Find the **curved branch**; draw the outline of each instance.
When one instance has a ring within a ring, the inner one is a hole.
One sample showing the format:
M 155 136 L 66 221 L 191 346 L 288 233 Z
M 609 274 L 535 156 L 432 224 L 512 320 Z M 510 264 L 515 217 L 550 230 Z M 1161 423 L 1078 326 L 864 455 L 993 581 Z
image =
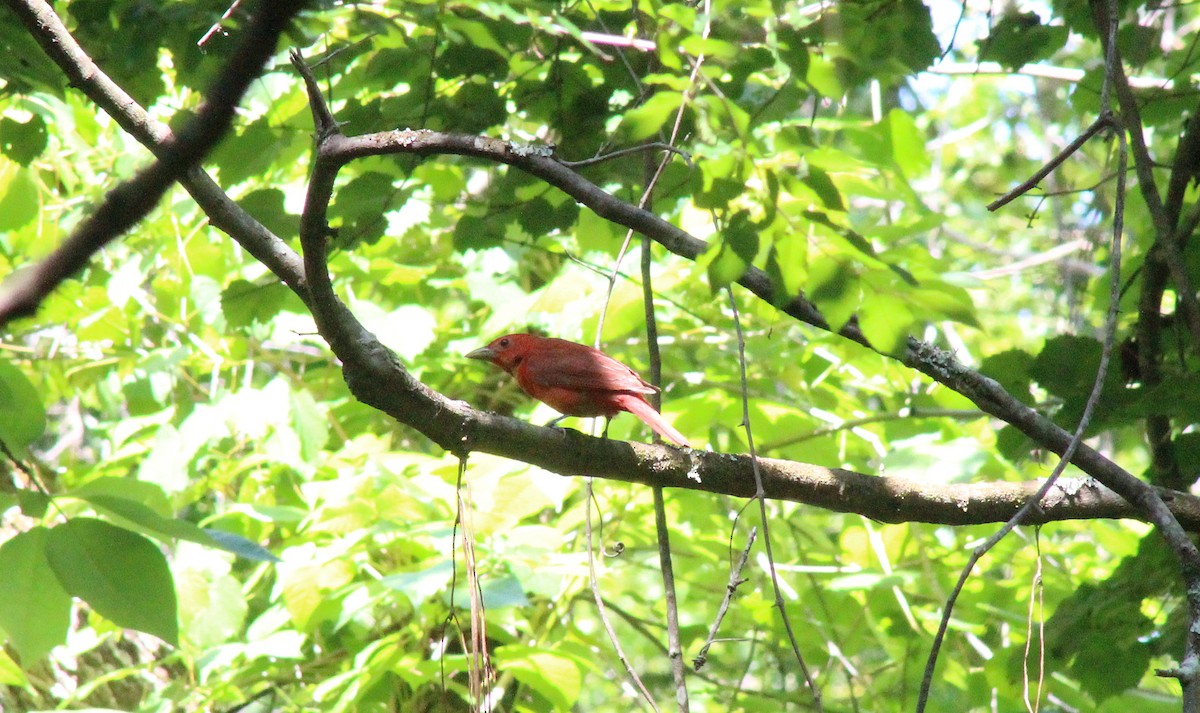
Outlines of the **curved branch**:
M 414 378 L 336 297 L 325 262 L 327 235 L 326 213 L 338 169 L 354 156 L 397 152 L 462 153 L 527 166 L 556 178 L 554 184 L 613 215 L 654 228 L 651 237 L 658 239 L 661 224 L 670 227 L 671 244 L 683 250 L 698 249 L 703 243 L 655 216 L 621 202 L 548 158 L 493 139 L 442 134 L 429 131 L 398 131 L 351 138 L 341 135 L 314 82 L 307 82 L 318 134 L 316 157 L 301 223 L 301 240 L 309 280 L 310 302 L 320 333 L 343 364 L 346 381 L 357 398 L 407 424 L 452 453 L 479 451 L 519 460 L 565 476 L 584 475 L 642 484 L 686 488 L 750 498 L 754 495 L 753 463 L 749 457 L 598 439 L 569 430 L 533 426 L 522 421 L 477 410 L 439 394 Z M 1006 521 L 1037 490 L 1037 483 L 1000 483 L 933 485 L 760 457 L 764 490 L 768 497 L 806 503 L 842 512 L 856 512 L 884 522 L 920 521 L 959 525 Z M 1200 500 L 1181 493 L 1152 492 L 1131 505 L 1106 487 L 1063 487 L 1060 495 L 1051 494 L 1029 524 L 1090 517 L 1145 517 L 1147 499 L 1171 502 L 1166 518 L 1175 512 L 1192 527 L 1200 525 Z M 1054 442 L 1054 425 L 1006 393 L 996 383 L 961 367 L 948 355 L 914 341 L 909 345 L 913 360 L 973 396 L 1003 412 L 1020 411 L 1025 426 L 1036 425 L 1039 442 Z M 1078 458 L 1090 453 L 1089 467 L 1120 483 L 1113 470 L 1142 484 L 1091 449 L 1081 447 Z
M 426 130 L 398 130 L 350 137 L 335 133 L 318 142 L 317 163 L 334 169 L 358 157 L 402 153 L 424 156 L 444 154 L 464 155 L 514 166 L 548 182 L 593 210 L 597 215 L 643 233 L 682 258 L 694 259 L 706 249 L 708 244 L 655 215 L 616 198 L 561 164 L 539 147 L 526 147 L 487 137 L 443 133 Z M 1071 439 L 1070 434 L 1012 396 L 996 382 L 963 366 L 949 353 L 910 337 L 900 361 L 972 400 L 982 410 L 1009 423 L 1055 453 L 1062 454 Z M 1081 446 L 1072 462 L 1111 489 L 1148 507 L 1157 497 L 1150 487 L 1088 446 Z M 781 307 L 784 312 L 814 327 L 831 330 L 828 323 L 812 303 L 799 294 Z M 764 271 L 751 267 L 737 282 L 765 301 L 774 302 L 775 285 Z M 854 323 L 849 323 L 837 332 L 842 336 L 872 349 L 870 343 Z M 1166 513 L 1160 503 L 1153 506 L 1159 517 Z

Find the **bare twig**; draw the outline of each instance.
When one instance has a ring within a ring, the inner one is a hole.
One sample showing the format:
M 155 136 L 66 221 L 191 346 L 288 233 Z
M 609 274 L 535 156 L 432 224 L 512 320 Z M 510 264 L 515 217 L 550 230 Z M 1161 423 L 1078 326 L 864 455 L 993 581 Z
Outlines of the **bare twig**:
M 589 491 L 585 491 L 586 504 L 585 525 L 585 531 L 586 547 L 589 554 L 588 560 L 589 586 L 594 598 L 600 620 L 610 641 L 613 645 L 619 659 L 627 674 L 643 698 L 652 710 L 658 713 L 659 709 L 652 696 L 647 689 L 626 655 L 609 618 L 600 591 L 595 565 L 592 517 L 592 502 Z
M 1077 239 L 1061 243 L 1050 249 L 998 267 L 984 270 L 975 271 L 969 274 L 976 279 L 987 280 L 1011 275 L 1032 267 L 1059 260 L 1070 253 L 1085 249 L 1091 245 L 1087 240 Z
M 203 48 L 210 38 L 218 32 L 224 33 L 222 23 L 229 19 L 236 10 L 240 4 L 241 0 L 234 0 L 218 20 L 205 33 L 197 42 L 197 46 Z
M 570 168 L 576 169 L 597 164 L 633 153 L 661 150 L 680 156 L 689 167 L 693 166 L 690 153 L 663 142 L 652 142 L 645 144 L 619 149 L 600 156 L 577 161 L 569 161 L 558 159 L 559 163 Z
M 733 596 L 739 586 L 747 580 L 740 577 L 747 561 L 757 535 L 757 528 L 752 527 L 748 536 L 746 544 L 736 565 L 731 569 L 724 597 L 712 624 L 705 642 L 693 661 L 694 670 L 700 671 L 706 663 L 708 651 L 716 639 L 716 635 L 727 612 Z
M 859 418 L 845 420 L 838 424 L 815 429 L 811 431 L 764 444 L 760 450 L 767 451 L 777 450 L 844 431 L 875 423 L 905 420 L 928 419 L 948 419 L 971 420 L 987 417 L 982 411 L 967 409 L 929 409 L 905 408 L 898 412 L 879 413 Z
M 653 488 L 656 530 L 667 610 L 668 656 L 676 689 L 676 702 L 680 713 L 687 713 L 689 706 L 682 652 L 666 513 L 662 487 L 656 484 Z M 658 351 L 656 322 L 653 307 L 653 291 L 650 276 L 650 239 L 643 240 L 642 266 L 643 297 L 647 328 L 647 338 L 651 370 L 651 384 L 661 384 L 661 359 Z M 695 72 L 677 111 L 672 132 L 667 142 L 658 144 L 668 150 L 659 163 L 657 170 L 651 171 L 648 163 L 646 185 L 638 205 L 639 209 L 649 211 L 655 187 L 673 153 L 682 154 L 690 166 L 690 156 L 674 148 L 682 120 L 683 111 L 694 88 Z M 626 234 L 608 278 L 605 300 L 598 320 L 594 342 L 599 347 L 607 311 L 624 258 L 627 253 L 634 232 L 631 228 Z M 602 598 L 593 580 L 594 594 L 598 607 L 603 607 Z M 660 408 L 660 397 L 656 394 L 651 398 L 655 409 Z M 594 484 L 588 478 L 584 488 L 590 496 Z M 589 562 L 594 557 L 589 537 Z M 703 33 L 707 36 L 708 28 L 707 21 Z M 626 61 L 626 66 L 632 74 L 632 67 Z M 634 81 L 640 84 L 639 78 L 633 74 Z
M 1035 545 L 1037 549 L 1035 570 L 1031 580 L 1031 588 L 1027 619 L 1026 639 L 1022 661 L 1023 669 L 1023 698 L 1028 713 L 1038 713 L 1042 697 L 1045 673 L 1044 596 L 1044 587 L 1042 579 L 1042 568 L 1043 560 L 1041 551 L 1040 528 L 1035 533 Z M 1028 670 L 1030 650 L 1033 638 L 1033 622 L 1036 615 L 1038 619 L 1038 665 L 1037 688 L 1032 704 L 1029 698 L 1029 675 Z
M 689 702 L 683 658 L 673 566 L 670 544 L 670 533 L 665 506 L 664 489 L 660 484 L 652 487 L 656 533 L 666 609 L 668 644 L 668 657 L 676 689 L 676 702 L 680 713 L 688 713 Z M 660 388 L 662 380 L 661 354 L 659 349 L 657 325 L 653 301 L 651 240 L 643 236 L 640 263 L 650 371 L 650 384 Z M 661 391 L 657 391 L 648 397 L 656 410 L 661 410 Z M 655 176 L 653 164 L 647 154 L 646 159 L 646 176 L 652 182 Z M 652 197 L 648 190 L 646 204 L 650 205 Z M 655 441 L 660 440 L 655 433 Z
M 631 48 L 645 52 L 652 52 L 656 50 L 656 43 L 650 40 L 589 31 L 581 31 L 580 38 L 592 44 Z
M 742 395 L 742 425 L 745 429 L 755 484 L 755 497 L 759 504 L 761 522 L 770 578 L 774 593 L 775 605 L 779 611 L 792 651 L 807 685 L 813 697 L 814 708 L 818 711 L 822 710 L 821 695 L 800 651 L 785 605 L 775 566 L 769 530 L 769 519 L 766 507 L 766 495 L 753 439 L 749 410 L 746 369 L 744 336 L 736 304 L 731 287 L 726 287 L 738 340 L 738 355 Z
M 461 500 L 458 495 L 462 488 L 464 475 L 466 470 L 467 457 L 464 453 L 458 460 L 455 489 L 456 497 L 455 517 L 452 527 L 452 534 L 450 546 L 452 568 L 449 589 L 449 611 L 441 626 L 439 637 L 442 647 L 439 663 L 442 691 L 446 690 L 445 659 L 445 644 L 446 628 L 449 623 L 453 621 L 458 632 L 464 656 L 469 656 L 469 651 L 455 607 L 458 577 L 457 542 L 458 531 L 462 520 Z
M 959 30 L 964 19 L 967 9 L 967 0 L 962 0 L 960 4 L 959 14 L 950 37 L 945 48 L 938 59 L 938 64 L 942 63 L 952 50 Z
M 1011 75 L 1025 76 L 1071 83 L 1081 82 L 1087 73 L 1082 69 L 1064 67 L 1042 64 L 1027 64 L 1014 70 L 993 61 L 973 62 L 953 62 L 939 61 L 924 71 L 928 73 L 949 76 Z M 1142 89 L 1161 89 L 1172 81 L 1168 78 L 1144 76 L 1146 77 L 1128 77 L 1130 87 Z
M 490 709 L 490 684 L 494 678 L 494 670 L 491 664 L 487 641 L 486 611 L 479 579 L 476 552 L 476 541 L 471 517 L 472 509 L 469 486 L 462 487 L 462 479 L 460 475 L 456 501 L 457 508 L 456 523 L 462 526 L 462 548 L 467 577 L 470 613 L 470 648 L 463 653 L 467 657 L 470 691 L 478 712 L 483 713 Z M 460 469 L 465 471 L 466 457 L 460 458 Z
M 995 211 L 1037 186 L 1045 177 L 1077 151 L 1090 139 L 1103 130 L 1112 126 L 1112 118 L 1110 112 L 1104 111 L 1086 130 L 1023 183 L 1014 188 L 1004 195 L 987 205 L 988 211 Z

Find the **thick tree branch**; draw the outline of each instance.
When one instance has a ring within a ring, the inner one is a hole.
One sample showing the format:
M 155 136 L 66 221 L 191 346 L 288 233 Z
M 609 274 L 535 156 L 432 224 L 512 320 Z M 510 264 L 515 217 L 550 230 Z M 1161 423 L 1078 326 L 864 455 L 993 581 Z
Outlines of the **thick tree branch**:
M 310 301 L 319 330 L 343 364 L 346 380 L 356 397 L 412 427 L 451 452 L 479 451 L 520 460 L 563 475 L 584 475 L 652 485 L 681 487 L 744 497 L 754 496 L 752 461 L 747 457 L 596 439 L 568 430 L 545 428 L 477 410 L 442 396 L 415 379 L 336 297 L 324 260 L 328 231 L 326 213 L 338 169 L 354 156 L 398 152 L 461 153 L 534 168 L 572 195 L 582 195 L 612 216 L 651 227 L 650 235 L 658 240 L 662 224 L 670 227 L 671 246 L 693 250 L 700 241 L 657 218 L 620 201 L 542 155 L 487 138 L 403 131 L 349 138 L 340 134 L 313 81 L 307 82 L 317 127 L 316 158 L 301 224 L 301 238 L 311 294 Z M 885 522 L 924 521 L 959 525 L 1006 521 L 1036 489 L 1036 484 L 983 484 L 934 486 L 773 459 L 760 459 L 766 496 L 847 512 L 857 512 Z M 1192 527 L 1192 510 L 1200 501 L 1182 494 L 1167 494 L 1172 511 L 1146 486 L 1091 449 L 1082 446 L 1077 458 L 1121 487 L 1135 503 L 1132 507 L 1106 487 L 1090 486 L 1052 497 L 1029 520 L 1030 524 L 1081 517 L 1144 517 L 1151 500 L 1163 505 L 1155 514 L 1178 512 Z M 1018 414 L 1016 420 L 1050 446 L 1071 436 L 1003 391 L 998 384 L 958 365 L 949 355 L 914 340 L 910 343 L 911 361 L 999 412 Z
M 1170 175 L 1164 207 L 1174 224 L 1182 213 L 1182 208 L 1188 184 L 1200 174 L 1200 107 L 1197 107 L 1187 123 L 1183 134 L 1178 143 Z M 1179 234 L 1180 239 L 1187 237 Z
M 160 158 L 174 137 L 168 126 L 153 119 L 145 109 L 98 67 L 66 28 L 51 6 L 44 0 L 7 0 L 8 5 L 47 54 L 67 76 L 72 86 L 81 91 L 140 143 Z M 229 235 L 304 299 L 306 295 L 302 264 L 298 254 L 235 203 L 201 167 L 194 165 L 187 170 L 179 181 L 201 208 L 213 225 Z
M 1182 199 L 1173 195 L 1180 190 L 1173 175 L 1165 205 L 1154 177 L 1155 163 L 1145 139 L 1138 100 L 1124 71 L 1117 48 L 1112 48 L 1117 57 L 1110 77 L 1125 129 L 1128 133 L 1140 192 L 1149 212 L 1155 233 L 1153 246 L 1148 252 L 1143 265 L 1136 331 L 1140 374 L 1143 384 L 1150 388 L 1161 382 L 1162 299 L 1169 277 L 1176 280 L 1182 304 L 1181 316 L 1194 335 L 1200 339 L 1200 308 L 1196 306 L 1195 296 L 1186 292 L 1188 281 L 1178 250 L 1175 231 L 1179 213 L 1168 208 L 1173 202 Z M 1145 420 L 1155 482 L 1172 487 L 1187 487 L 1173 453 L 1171 420 L 1166 416 L 1151 414 Z M 1098 2 L 1092 5 L 1095 23 L 1107 53 L 1107 28 L 1112 19 L 1106 3 Z
M 329 135 L 318 145 L 318 164 L 336 168 L 357 157 L 401 153 L 423 155 L 454 154 L 480 158 L 517 167 L 550 183 L 609 220 L 646 234 L 675 254 L 694 260 L 708 245 L 661 218 L 614 197 L 554 160 L 544 148 L 519 146 L 486 137 L 447 134 L 424 130 L 398 130 L 352 137 L 336 134 Z M 1033 440 L 1060 454 L 1066 449 L 1071 434 L 1008 394 L 998 383 L 961 365 L 952 355 L 911 337 L 905 353 L 899 357 L 902 362 L 969 398 L 984 411 L 1016 426 Z M 1072 462 L 1110 488 L 1132 498 L 1154 499 L 1153 491 L 1146 484 L 1087 446 L 1081 446 Z M 821 329 L 831 329 L 819 311 L 802 296 L 796 296 L 780 309 L 797 319 Z M 772 301 L 776 290 L 768 274 L 752 267 L 737 282 L 764 300 Z M 839 331 L 842 336 L 869 347 L 869 343 L 855 324 L 848 324 Z

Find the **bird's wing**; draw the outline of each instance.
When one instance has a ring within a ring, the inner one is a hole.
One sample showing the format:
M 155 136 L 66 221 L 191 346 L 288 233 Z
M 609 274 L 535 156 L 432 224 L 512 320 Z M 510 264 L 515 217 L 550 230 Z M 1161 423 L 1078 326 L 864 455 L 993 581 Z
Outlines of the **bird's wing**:
M 546 349 L 526 357 L 520 368 L 532 382 L 543 387 L 556 387 L 584 391 L 616 391 L 643 394 L 655 393 L 655 389 L 644 381 L 630 368 L 594 349 L 572 344 L 572 348 L 558 348 Z

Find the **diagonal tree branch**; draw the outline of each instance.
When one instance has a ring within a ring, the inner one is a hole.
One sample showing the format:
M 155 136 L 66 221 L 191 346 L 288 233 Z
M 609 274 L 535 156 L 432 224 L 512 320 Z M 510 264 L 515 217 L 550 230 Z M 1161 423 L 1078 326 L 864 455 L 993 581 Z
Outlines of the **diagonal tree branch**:
M 175 138 L 169 127 L 155 119 L 97 65 L 75 39 L 46 0 L 6 0 L 8 6 L 18 17 L 49 57 L 67 76 L 72 86 L 80 90 L 129 134 L 158 157 Z M 179 180 L 214 226 L 226 233 L 303 298 L 306 294 L 302 263 L 298 254 L 233 201 L 201 167 L 194 165 L 187 168 Z
M 205 156 L 230 127 L 238 103 L 272 54 L 279 37 L 291 19 L 305 4 L 300 0 L 285 2 L 263 1 L 251 18 L 236 49 L 211 85 L 206 100 L 197 113 L 184 127 L 178 136 L 164 140 L 160 145 L 155 162 L 109 192 L 99 207 L 78 226 L 66 241 L 38 264 L 14 275 L 0 291 L 0 326 L 17 317 L 32 315 L 40 304 L 59 284 L 84 267 L 96 252 L 128 230 L 150 212 L 170 187 Z

